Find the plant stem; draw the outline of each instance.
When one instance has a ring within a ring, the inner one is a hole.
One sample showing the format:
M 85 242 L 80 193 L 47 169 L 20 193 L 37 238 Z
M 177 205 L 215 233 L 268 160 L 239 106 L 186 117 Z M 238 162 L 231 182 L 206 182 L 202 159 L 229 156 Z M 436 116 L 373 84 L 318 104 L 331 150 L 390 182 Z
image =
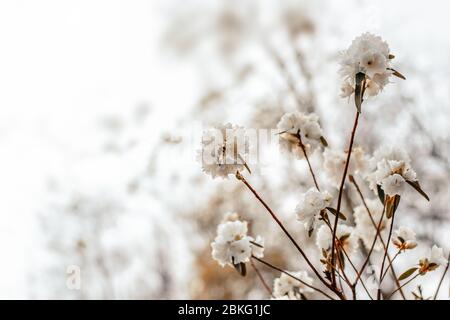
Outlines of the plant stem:
M 394 222 L 395 214 L 395 212 L 393 212 L 393 214 L 391 218 L 391 223 L 388 237 L 384 254 L 381 267 L 380 276 L 379 287 L 377 295 L 377 300 L 380 300 L 381 298 L 381 288 L 382 278 L 386 256 L 388 255 L 388 251 L 392 234 Z
M 435 293 L 433 299 L 436 300 L 438 294 L 441 286 L 445 277 L 446 274 L 449 268 L 450 263 L 448 262 L 450 261 L 448 261 L 447 264 L 447 265 L 442 275 L 437 288 Z M 448 257 L 449 258 L 447 259 L 450 260 L 450 252 Z
M 320 289 L 313 286 L 309 284 L 294 276 L 288 272 L 280 268 L 273 265 L 268 262 L 258 258 L 254 256 L 252 256 L 252 259 L 254 259 L 263 264 L 275 270 L 285 274 L 294 279 L 298 281 L 304 285 L 322 294 L 328 298 L 332 300 L 336 300 Z
M 402 289 L 400 288 L 402 288 L 411 282 L 418 276 L 419 276 L 419 274 L 418 272 L 415 276 L 402 285 L 391 293 L 387 298 L 388 299 L 389 299 L 398 291 Z
M 303 152 L 305 158 L 307 162 L 309 169 L 310 172 L 314 182 L 316 188 L 320 193 L 320 189 L 313 170 L 308 156 L 304 145 L 302 141 L 300 131 L 299 133 L 298 131 L 297 136 L 299 140 L 299 144 Z
M 383 280 L 388 272 L 388 271 L 393 265 L 393 263 L 394 261 L 401 252 L 400 249 L 389 262 L 389 263 L 381 278 L 381 281 L 383 281 Z
M 266 203 L 260 196 L 256 191 L 239 172 L 236 172 L 236 178 L 244 183 L 248 189 L 249 189 L 265 208 L 279 226 L 296 248 L 305 260 L 314 273 L 323 284 L 332 290 L 337 294 L 343 296 L 343 295 L 337 288 L 333 288 L 320 274 L 308 258 L 304 252 L 292 236 L 287 230 L 274 212 Z
M 347 158 L 340 187 L 336 211 L 339 213 L 341 208 L 341 204 L 343 191 L 344 186 L 351 157 L 352 149 L 355 135 L 358 123 L 360 113 L 356 111 L 356 114 L 349 145 Z M 332 242 L 332 257 L 331 262 L 334 266 L 335 260 L 335 242 L 334 240 L 336 236 L 337 227 L 339 218 L 339 214 L 336 214 L 334 224 Z M 332 277 L 332 284 L 335 286 L 336 280 L 335 274 L 333 272 Z
M 367 204 L 359 186 L 353 176 L 351 180 L 351 181 L 354 185 L 366 209 L 373 226 L 377 231 L 378 238 L 379 238 L 384 250 L 386 249 L 386 245 L 378 229 L 377 225 Z M 390 257 L 389 253 L 388 252 L 387 257 L 388 259 L 391 264 L 391 271 L 393 279 L 396 284 L 398 288 L 400 288 L 399 292 L 403 299 L 406 300 L 406 298 L 404 294 L 399 281 Z M 370 256 L 373 252 L 371 250 L 368 255 L 368 261 L 370 261 Z M 363 270 L 364 270 L 365 266 L 361 269 L 360 273 L 362 274 Z M 383 216 L 384 212 L 382 215 Z
M 252 266 L 254 270 L 257 275 L 263 286 L 269 294 L 271 296 L 273 296 L 272 291 L 265 281 L 262 275 L 258 269 L 255 265 L 252 259 L 250 259 L 251 266 Z

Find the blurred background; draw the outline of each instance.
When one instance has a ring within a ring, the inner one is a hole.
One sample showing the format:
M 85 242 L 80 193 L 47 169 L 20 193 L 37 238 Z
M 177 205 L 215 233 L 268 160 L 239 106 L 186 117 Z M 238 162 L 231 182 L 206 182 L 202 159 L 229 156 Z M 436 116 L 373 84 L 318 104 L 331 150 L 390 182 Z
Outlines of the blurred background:
M 368 30 L 384 37 L 395 55 L 394 66 L 407 77 L 407 81 L 394 80 L 379 97 L 366 102 L 356 141 L 369 153 L 381 145 L 401 145 L 410 153 L 421 184 L 433 200 L 429 204 L 414 193 L 400 204 L 399 222 L 414 228 L 422 244 L 413 253 L 398 257 L 397 270 L 411 266 L 434 242 L 449 251 L 450 146 L 449 119 L 450 38 L 447 2 L 435 0 L 399 2 L 383 1 L 177 0 L 76 0 L 3 0 L 0 9 L 0 298 L 125 299 L 209 299 L 268 298 L 253 272 L 243 279 L 231 268 L 222 268 L 211 258 L 209 244 L 215 236 L 215 228 L 227 211 L 236 211 L 250 222 L 251 232 L 266 237 L 266 257 L 289 270 L 301 269 L 303 264 L 261 206 L 236 180 L 209 179 L 193 157 L 179 155 L 193 146 L 190 133 L 195 125 L 209 126 L 227 121 L 252 128 L 274 128 L 283 113 L 295 110 L 318 113 L 330 146 L 344 149 L 353 119 L 354 105 L 339 97 L 338 54 L 358 35 Z M 310 252 L 315 251 L 313 241 L 306 238 L 293 213 L 299 195 L 312 185 L 305 162 L 286 159 L 277 163 L 263 175 L 252 175 L 251 181 Z M 81 271 L 81 288 L 67 287 L 69 266 L 78 266 Z M 423 279 L 425 296 L 433 294 L 440 272 Z M 439 298 L 449 299 L 448 277 L 444 282 Z M 349 192 L 345 205 L 359 205 L 358 199 Z M 261 267 L 264 277 L 270 282 L 278 275 Z

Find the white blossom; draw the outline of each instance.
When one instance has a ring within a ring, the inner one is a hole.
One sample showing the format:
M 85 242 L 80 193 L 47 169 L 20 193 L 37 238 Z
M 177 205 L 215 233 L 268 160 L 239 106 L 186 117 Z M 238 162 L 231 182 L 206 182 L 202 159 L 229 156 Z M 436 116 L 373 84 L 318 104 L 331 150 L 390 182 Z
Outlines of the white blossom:
M 386 236 L 387 238 L 388 228 L 385 227 L 388 225 L 388 220 L 383 212 L 383 207 L 381 203 L 378 199 L 368 199 L 366 203 L 372 217 L 372 220 L 370 217 L 366 207 L 363 205 L 354 208 L 354 217 L 356 226 L 355 229 L 356 234 L 362 241 L 367 250 L 371 248 L 375 239 L 376 233 L 376 228 L 380 222 L 381 218 L 380 230 L 380 234 L 385 240 Z M 378 251 L 383 250 L 383 245 L 380 239 L 378 237 L 372 250 Z
M 281 298 L 287 296 L 289 300 L 299 299 L 301 294 L 306 294 L 315 291 L 301 282 L 291 277 L 284 273 L 282 273 L 278 279 L 277 277 L 274 281 L 273 294 L 275 298 Z M 306 271 L 299 271 L 297 272 L 288 272 L 288 273 L 304 282 L 309 285 L 313 285 L 314 279 L 310 277 Z
M 248 262 L 252 254 L 259 258 L 263 258 L 264 244 L 264 238 L 257 236 L 256 240 L 246 234 L 248 231 L 247 222 L 236 220 L 234 221 L 227 221 L 220 224 L 217 229 L 217 235 L 214 241 L 211 245 L 213 258 L 222 266 Z
M 283 116 L 277 125 L 277 129 L 279 130 L 280 142 L 280 146 L 282 150 L 294 154 L 298 159 L 302 159 L 304 156 L 303 150 L 302 150 L 299 137 L 301 138 L 301 142 L 305 148 L 306 153 L 309 154 L 321 144 L 322 130 L 320 126 L 318 116 L 314 113 L 306 115 L 300 112 L 294 112 L 292 113 L 288 113 Z
M 323 163 L 325 172 L 330 183 L 337 188 L 339 188 L 341 181 L 347 158 L 348 152 L 327 148 L 323 153 L 324 159 L 324 163 Z M 358 147 L 353 148 L 349 166 L 348 170 L 348 174 L 356 174 L 360 172 L 365 172 L 368 167 L 368 160 L 362 148 Z
M 378 149 L 371 160 L 372 171 L 367 178 L 368 179 L 372 190 L 376 191 L 378 185 L 380 185 L 384 192 L 390 196 L 397 195 L 395 194 L 402 195 L 405 189 L 406 181 L 415 182 L 417 180 L 415 171 L 411 167 L 410 158 L 404 150 L 400 148 L 387 147 Z
M 400 250 L 404 250 L 411 249 L 415 248 L 417 245 L 415 232 L 411 229 L 407 227 L 403 226 L 401 226 L 394 232 L 394 236 L 392 240 L 392 241 L 396 247 Z
M 320 211 L 330 205 L 332 198 L 331 194 L 326 191 L 320 192 L 314 188 L 310 188 L 307 192 L 301 195 L 300 201 L 296 207 L 295 212 L 299 221 L 303 223 L 305 228 L 308 232 L 313 229 L 318 219 Z
M 358 247 L 358 237 L 357 237 L 353 227 L 341 224 L 338 225 L 336 232 L 336 237 L 340 242 L 340 246 L 344 248 L 345 252 L 349 255 L 354 253 Z M 331 250 L 332 242 L 331 243 L 332 235 L 330 230 L 327 225 L 322 225 L 318 230 L 317 234 L 316 243 L 320 250 Z
M 372 96 L 379 93 L 389 81 L 389 77 L 393 74 L 390 64 L 391 57 L 389 46 L 381 37 L 369 33 L 365 33 L 354 39 L 348 49 L 341 53 L 340 62 L 341 67 L 339 72 L 344 80 L 341 90 L 341 97 L 348 97 L 354 92 L 355 80 L 355 75 L 361 72 L 365 74 L 367 79 L 366 93 Z
M 211 175 L 212 178 L 219 177 L 226 179 L 230 174 L 234 174 L 238 171 L 244 170 L 245 166 L 245 159 L 249 152 L 249 146 L 244 128 L 228 123 L 227 124 L 218 126 L 210 130 L 204 131 L 202 139 L 202 148 L 198 153 L 197 159 L 202 163 L 202 168 L 205 173 Z
M 447 265 L 448 261 L 448 260 L 444 255 L 443 249 L 437 246 L 438 245 L 433 245 L 430 252 L 429 259 L 430 262 L 435 264 L 444 266 Z
M 438 245 L 433 245 L 427 257 L 420 260 L 419 262 L 420 270 L 419 268 L 419 273 L 423 275 L 424 274 L 430 271 L 432 271 L 436 269 L 440 266 L 445 266 L 448 264 L 448 260 L 444 255 L 443 249 L 437 246 Z

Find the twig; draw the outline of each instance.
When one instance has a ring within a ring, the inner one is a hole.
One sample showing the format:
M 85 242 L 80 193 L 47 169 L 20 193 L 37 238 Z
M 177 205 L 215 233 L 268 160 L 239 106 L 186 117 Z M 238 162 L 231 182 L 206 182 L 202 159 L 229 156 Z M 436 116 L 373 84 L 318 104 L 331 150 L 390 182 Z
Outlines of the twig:
M 287 230 L 274 212 L 266 203 L 260 196 L 256 191 L 238 171 L 236 174 L 236 178 L 244 183 L 248 189 L 249 189 L 265 208 L 280 227 L 296 248 L 316 275 L 325 285 L 329 285 L 323 278 L 317 270 L 310 261 L 304 252 L 292 236 Z
M 445 277 L 446 274 L 449 268 L 450 262 L 448 261 L 447 260 L 447 265 L 442 275 L 437 288 L 435 293 L 433 299 L 436 300 L 438 294 L 441 286 Z M 450 254 L 449 252 L 448 260 L 450 260 Z
M 320 193 L 320 189 L 313 170 L 308 156 L 304 145 L 302 141 L 300 132 L 297 132 L 297 136 L 299 140 L 299 144 L 303 152 L 305 158 L 307 162 L 309 169 L 310 172 L 314 182 L 315 186 Z
M 381 278 L 381 281 L 383 281 L 383 280 L 388 272 L 388 271 L 393 265 L 393 263 L 394 261 L 401 252 L 401 250 L 399 250 L 389 262 L 389 263 L 384 273 Z
M 257 275 L 263 286 L 269 294 L 271 296 L 273 296 L 272 291 L 265 281 L 262 275 L 258 269 L 255 265 L 252 259 L 250 259 L 251 266 L 252 266 L 254 270 Z
M 366 209 L 372 224 L 375 229 L 378 230 L 378 229 L 377 225 L 367 204 L 359 186 L 353 176 L 350 180 L 354 185 Z M 398 288 L 400 288 L 399 292 L 403 299 L 406 300 L 406 298 L 404 294 L 399 281 L 393 265 L 391 264 L 391 271 L 393 279 L 396 284 Z M 380 232 L 378 232 L 378 237 L 382 243 L 383 249 L 386 249 L 386 245 L 382 237 Z M 390 263 L 393 263 L 392 262 L 389 253 L 388 253 L 387 257 Z M 370 252 L 368 256 L 368 261 L 370 261 L 370 256 L 372 252 Z M 363 269 L 361 269 L 361 274 L 363 271 Z M 382 213 L 383 217 L 384 213 Z
M 294 276 L 288 272 L 280 268 L 273 265 L 268 262 L 258 258 L 254 256 L 252 256 L 252 258 L 265 265 L 273 269 L 285 274 L 294 279 L 298 281 L 304 285 L 322 294 L 328 298 L 332 300 L 336 300 L 320 289 L 313 286 Z
M 391 223 L 388 237 L 384 254 L 381 266 L 379 287 L 378 289 L 377 296 L 377 300 L 380 300 L 381 296 L 381 290 L 382 276 L 384 268 L 385 261 L 387 256 L 390 242 L 392 234 L 394 222 L 395 215 L 395 211 L 394 211 L 391 218 Z
M 395 293 L 408 284 L 412 281 L 418 276 L 419 276 L 419 274 L 418 272 L 415 276 L 402 285 L 391 293 L 387 298 L 388 299 L 390 299 Z
M 356 114 L 349 145 L 347 158 L 340 187 L 339 192 L 337 207 L 336 211 L 339 213 L 341 208 L 342 195 L 344 186 L 351 157 L 353 144 L 360 113 L 356 111 Z M 336 236 L 337 227 L 339 218 L 339 214 L 336 214 L 334 224 L 332 242 L 332 256 L 331 263 L 334 264 L 335 262 L 335 242 L 334 240 Z M 332 277 L 332 284 L 335 285 L 336 281 L 335 275 L 333 272 Z

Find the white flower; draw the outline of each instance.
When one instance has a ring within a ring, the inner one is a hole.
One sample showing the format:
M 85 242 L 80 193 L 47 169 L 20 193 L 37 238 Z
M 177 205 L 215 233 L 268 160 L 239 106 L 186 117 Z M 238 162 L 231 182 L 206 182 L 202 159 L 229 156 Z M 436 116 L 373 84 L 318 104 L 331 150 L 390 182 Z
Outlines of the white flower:
M 388 220 L 383 213 L 383 207 L 381 203 L 378 199 L 371 199 L 366 201 L 367 207 L 368 207 L 372 217 L 372 220 L 370 217 L 365 206 L 361 205 L 355 208 L 354 209 L 354 217 L 356 226 L 355 229 L 356 234 L 362 241 L 366 249 L 370 250 L 375 239 L 376 233 L 376 228 L 380 222 L 380 218 L 382 221 L 380 227 L 380 234 L 383 238 L 387 237 L 388 230 L 387 226 Z M 383 250 L 383 245 L 380 239 L 377 237 L 373 250 L 378 251 Z
M 411 249 L 415 248 L 417 245 L 415 232 L 411 229 L 407 227 L 403 226 L 400 226 L 395 232 L 392 241 L 396 247 L 400 250 L 404 250 Z
M 258 235 L 252 244 L 252 253 L 255 257 L 259 258 L 263 258 L 264 256 L 264 239 L 260 236 Z
M 293 154 L 300 159 L 304 157 L 303 151 L 300 143 L 299 136 L 307 154 L 311 153 L 314 149 L 318 147 L 321 141 L 322 131 L 318 121 L 318 116 L 315 114 L 310 114 L 306 115 L 300 112 L 294 112 L 292 113 L 288 113 L 283 116 L 277 125 L 277 128 L 280 133 L 280 146 L 282 150 L 289 152 Z
M 306 193 L 302 194 L 299 204 L 296 206 L 295 210 L 298 220 L 304 224 L 306 230 L 309 232 L 313 230 L 319 216 L 320 211 L 326 207 L 330 205 L 332 198 L 331 194 L 326 191 L 320 192 L 314 188 L 310 188 Z
M 204 132 L 202 139 L 202 148 L 198 153 L 197 158 L 202 164 L 202 169 L 206 174 L 210 174 L 212 178 L 219 177 L 226 179 L 229 174 L 234 174 L 238 171 L 244 170 L 244 160 L 249 152 L 249 145 L 243 127 L 236 126 L 229 123 L 223 125 L 217 126 L 213 129 Z
M 323 152 L 324 160 L 324 168 L 328 178 L 333 186 L 339 188 L 342 179 L 342 175 L 344 170 L 348 152 L 344 152 L 339 150 L 335 150 L 328 148 Z M 355 174 L 360 172 L 364 172 L 368 166 L 368 161 L 367 157 L 364 153 L 363 149 L 359 147 L 352 148 L 353 149 L 348 170 L 348 174 Z
M 220 224 L 217 229 L 217 235 L 214 241 L 211 245 L 213 258 L 218 261 L 221 266 L 243 263 L 248 262 L 252 254 L 259 258 L 263 258 L 264 244 L 264 239 L 258 235 L 255 241 L 252 237 L 247 235 L 248 230 L 247 226 L 247 222 L 236 220 L 234 221 L 227 221 Z
M 435 245 L 434 244 L 430 251 L 428 257 L 424 258 L 419 261 L 419 267 L 420 265 L 419 273 L 423 275 L 424 274 L 430 271 L 432 271 L 436 269 L 440 266 L 446 266 L 448 263 L 448 259 L 444 256 L 443 249 Z
M 433 245 L 433 246 L 430 253 L 429 258 L 430 263 L 435 263 L 435 264 L 444 266 L 447 265 L 448 261 L 448 259 L 444 256 L 443 249 L 435 245 Z
M 274 280 L 273 294 L 275 298 L 281 298 L 287 296 L 291 300 L 300 298 L 300 294 L 306 294 L 315 291 L 301 282 L 291 277 L 284 273 L 282 273 L 280 277 Z M 314 279 L 310 277 L 306 271 L 299 271 L 297 272 L 288 272 L 288 273 L 304 282 L 309 285 L 313 285 Z
M 345 252 L 349 255 L 354 253 L 358 247 L 358 238 L 354 232 L 354 228 L 343 224 L 338 224 L 336 232 L 336 237 L 340 242 L 340 247 L 344 248 Z M 331 250 L 332 244 L 331 240 L 333 235 L 327 225 L 322 225 L 318 230 L 317 234 L 316 243 L 320 250 Z
M 397 195 L 395 194 L 402 195 L 406 181 L 415 182 L 417 180 L 415 171 L 411 168 L 410 159 L 406 152 L 400 148 L 394 149 L 393 147 L 381 148 L 376 151 L 371 161 L 372 173 L 369 174 L 367 178 L 368 179 L 372 190 L 376 191 L 378 185 L 380 185 L 384 192 L 390 196 Z
M 390 66 L 390 61 L 391 57 L 389 47 L 386 42 L 379 37 L 369 33 L 365 33 L 354 39 L 349 48 L 342 53 L 339 61 L 341 66 L 340 73 L 344 80 L 344 83 L 341 89 L 341 97 L 348 97 L 353 93 L 355 84 L 355 75 L 360 72 L 364 73 L 367 77 L 366 88 L 366 92 L 370 95 L 375 95 L 379 93 L 389 81 L 389 78 L 393 73 Z

